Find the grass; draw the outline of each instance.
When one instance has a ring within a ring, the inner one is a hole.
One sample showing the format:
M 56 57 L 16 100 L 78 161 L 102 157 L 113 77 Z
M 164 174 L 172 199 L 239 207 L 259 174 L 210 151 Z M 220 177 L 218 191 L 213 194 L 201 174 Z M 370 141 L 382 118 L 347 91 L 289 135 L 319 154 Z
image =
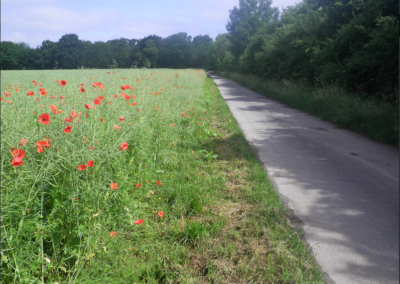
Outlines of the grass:
M 280 81 L 271 79 L 267 79 L 251 75 L 246 75 L 234 72 L 219 72 L 218 74 L 224 77 L 231 79 L 240 84 L 267 97 L 292 107 L 309 113 L 339 126 L 362 134 L 376 141 L 393 145 L 399 147 L 399 107 L 388 103 L 363 99 L 340 88 L 334 85 L 322 87 L 311 87 L 305 84 L 299 82 L 297 83 L 285 80 Z
M 3 283 L 318 283 L 322 283 L 323 275 L 310 252 L 290 225 L 286 211 L 270 183 L 262 166 L 250 148 L 214 83 L 202 70 L 117 70 L 41 71 L 2 71 L 2 91 L 11 93 L 2 101 L 1 116 L 2 135 L 1 146 L 1 273 Z M 13 158 L 10 147 L 25 150 L 24 164 L 15 168 L 11 164 Z M 51 137 L 51 145 L 39 154 L 35 142 Z M 51 120 L 48 126 L 37 121 L 41 113 L 50 113 Z M 100 95 L 104 97 L 101 104 L 89 110 L 83 105 L 92 103 Z M 40 86 L 34 86 L 32 79 L 42 84 L 48 94 L 44 96 L 38 95 Z M 63 121 L 73 110 L 81 114 L 69 123 Z M 94 162 L 93 167 L 80 171 L 77 166 Z M 63 113 L 52 114 L 48 107 L 53 104 Z M 63 87 L 54 79 L 67 80 L 67 85 Z M 65 125 L 72 125 L 71 133 L 64 133 Z M 129 145 L 125 151 L 119 149 L 123 141 Z M 18 145 L 23 137 L 29 141 L 25 146 Z M 122 91 L 121 84 L 136 87 Z M 102 82 L 103 88 L 91 86 L 95 82 Z M 123 92 L 131 96 L 129 101 L 119 94 Z M 28 90 L 35 91 L 35 96 L 25 96 Z M 80 93 L 80 83 L 84 83 L 85 93 Z M 110 186 L 113 182 L 119 185 L 114 191 Z

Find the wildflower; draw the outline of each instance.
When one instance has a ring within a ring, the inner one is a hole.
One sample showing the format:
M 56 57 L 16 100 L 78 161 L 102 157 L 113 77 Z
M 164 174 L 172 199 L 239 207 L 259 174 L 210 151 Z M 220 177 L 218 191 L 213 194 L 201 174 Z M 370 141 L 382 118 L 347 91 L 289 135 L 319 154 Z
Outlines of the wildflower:
M 46 90 L 40 90 L 39 94 L 42 96 L 45 96 L 47 94 Z
M 204 114 L 208 113 L 206 112 L 208 111 L 204 111 Z
M 9 149 L 11 150 L 12 154 L 14 157 L 18 157 L 22 159 L 23 158 L 25 157 L 25 151 L 21 149 L 13 148 Z
M 136 185 L 139 189 L 141 185 L 140 184 L 140 183 L 137 183 Z
M 116 237 L 117 235 L 118 234 L 114 231 L 113 231 L 111 232 L 110 233 L 110 237 Z
M 192 149 L 191 153 L 193 154 L 194 152 Z
M 161 218 L 164 218 L 164 213 L 161 211 L 159 211 L 158 214 Z
M 102 118 L 100 118 L 100 121 L 104 123 L 106 121 Z
M 98 99 L 94 99 L 94 104 L 97 105 L 101 105 L 101 101 Z
M 88 161 L 88 162 L 87 166 L 90 167 L 92 167 L 94 165 L 94 161 L 92 160 Z
M 90 150 L 94 150 L 96 149 L 92 146 L 90 146 L 89 148 Z
M 64 118 L 64 121 L 67 122 L 72 123 L 72 121 L 71 117 L 67 117 L 69 118 Z
M 130 86 L 128 85 L 124 85 L 120 87 L 122 91 L 123 90 L 130 89 Z
M 84 164 L 80 165 L 78 167 L 79 170 L 83 171 L 88 167 Z
M 111 101 L 108 101 L 107 104 L 111 104 Z
M 72 128 L 72 126 L 68 125 L 66 125 L 68 126 L 64 128 L 64 132 L 66 133 L 70 133 Z
M 85 108 L 87 109 L 91 109 L 91 106 L 89 104 L 85 104 Z
M 172 127 L 175 127 L 175 124 L 172 124 Z
M 20 142 L 19 143 L 20 146 L 23 146 L 27 144 L 28 142 L 29 141 L 25 138 L 22 138 Z
M 122 130 L 122 126 L 120 126 L 114 125 L 113 128 L 115 130 Z
M 114 93 L 113 98 L 117 98 L 118 96 L 119 95 L 115 94 Z
M 57 79 L 54 81 L 59 82 L 59 80 Z M 35 81 L 35 83 L 36 83 L 36 82 Z
M 112 183 L 110 186 L 110 187 L 112 190 L 116 190 L 118 188 L 118 184 L 116 183 Z
M 45 113 L 45 114 L 40 115 L 38 121 L 43 124 L 48 125 L 50 121 L 50 117 L 49 115 Z
M 65 99 L 65 97 L 63 96 L 58 97 L 61 99 Z
M 126 150 L 128 147 L 128 143 L 124 142 L 123 144 L 122 142 L 119 149 L 122 150 Z
M 23 163 L 23 161 L 21 157 L 15 157 L 12 161 L 12 166 L 17 167 L 22 165 Z
M 160 187 L 162 185 L 159 180 L 158 182 L 157 180 L 157 183 Z
M 67 81 L 63 80 L 61 80 L 60 83 L 61 86 L 65 86 L 67 83 Z
M 137 219 L 139 220 L 134 221 L 135 224 L 140 225 L 144 222 L 143 221 L 142 219 Z
M 131 98 L 129 95 L 125 95 L 124 97 L 127 101 L 128 100 Z
M 28 91 L 27 94 L 27 96 L 33 96 L 34 94 L 34 92 L 32 91 Z
M 105 98 L 103 96 L 99 95 L 98 98 L 98 100 L 103 100 Z
M 124 117 L 122 116 L 120 116 L 119 119 L 120 122 L 124 121 Z
M 36 147 L 42 147 L 49 148 L 51 144 L 49 141 L 37 141 L 36 143 Z
M 85 92 L 85 90 L 82 86 L 82 88 L 80 88 L 80 92 L 83 93 Z

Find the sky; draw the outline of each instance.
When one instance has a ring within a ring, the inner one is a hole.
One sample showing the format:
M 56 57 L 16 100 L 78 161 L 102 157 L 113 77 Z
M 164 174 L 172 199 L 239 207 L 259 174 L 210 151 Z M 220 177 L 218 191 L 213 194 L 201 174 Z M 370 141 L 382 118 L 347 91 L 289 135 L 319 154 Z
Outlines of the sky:
M 238 6 L 239 0 L 106 0 L 1 0 L 1 41 L 23 42 L 28 43 L 30 47 L 35 48 L 40 45 L 46 40 L 57 42 L 64 34 L 77 34 L 80 40 L 97 41 L 106 41 L 123 37 L 129 39 L 140 39 L 150 35 L 156 35 L 164 38 L 180 32 L 185 32 L 193 37 L 200 35 L 208 35 L 214 39 L 219 34 L 226 32 L 226 27 L 229 17 L 229 12 L 234 6 Z M 281 12 L 283 7 L 293 6 L 302 1 L 298 0 L 273 0 L 272 7 L 278 7 Z

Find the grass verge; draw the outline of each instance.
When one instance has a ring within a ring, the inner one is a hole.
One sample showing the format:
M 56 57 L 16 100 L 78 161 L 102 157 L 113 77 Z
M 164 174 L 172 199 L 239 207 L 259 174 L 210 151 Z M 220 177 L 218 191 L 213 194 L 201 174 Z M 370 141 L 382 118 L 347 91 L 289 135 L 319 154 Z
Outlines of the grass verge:
M 318 88 L 308 86 L 304 84 L 287 81 L 270 80 L 252 75 L 246 75 L 235 72 L 218 72 L 218 75 L 228 78 L 242 85 L 267 97 L 292 107 L 309 113 L 339 126 L 359 133 L 379 142 L 399 146 L 399 108 L 388 103 L 369 100 L 364 100 L 356 96 L 350 94 L 344 90 L 336 86 L 327 86 Z

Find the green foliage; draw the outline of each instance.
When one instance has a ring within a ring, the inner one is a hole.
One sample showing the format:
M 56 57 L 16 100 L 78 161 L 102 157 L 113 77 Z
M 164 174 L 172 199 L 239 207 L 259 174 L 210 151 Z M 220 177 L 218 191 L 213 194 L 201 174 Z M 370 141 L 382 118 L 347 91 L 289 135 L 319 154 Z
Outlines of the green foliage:
M 398 78 L 399 74 L 398 59 L 398 45 L 399 21 L 393 11 L 398 10 L 398 2 L 380 0 L 338 1 L 308 0 L 283 10 L 280 21 L 271 21 L 259 26 L 247 24 L 252 14 L 245 11 L 253 11 L 257 1 L 240 1 L 239 7 L 231 11 L 231 20 L 227 27 L 229 34 L 230 45 L 227 50 L 232 52 L 233 58 L 228 56 L 226 60 L 233 63 L 229 66 L 222 63 L 225 56 L 219 56 L 219 62 L 216 66 L 218 70 L 239 71 L 269 78 L 304 81 L 312 85 L 323 86 L 334 83 L 356 94 L 362 98 L 369 98 L 387 102 L 398 106 Z

